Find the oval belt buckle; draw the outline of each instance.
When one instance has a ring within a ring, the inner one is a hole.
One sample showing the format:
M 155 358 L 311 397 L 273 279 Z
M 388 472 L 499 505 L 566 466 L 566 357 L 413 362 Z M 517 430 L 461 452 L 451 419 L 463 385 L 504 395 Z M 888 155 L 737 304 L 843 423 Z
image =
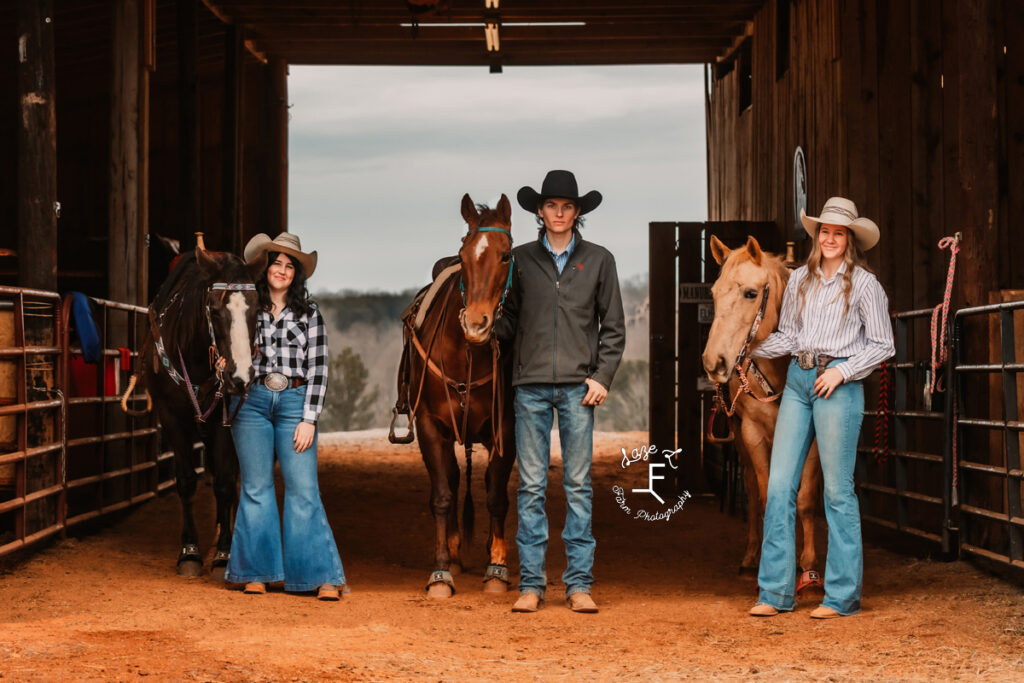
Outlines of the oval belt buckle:
M 289 384 L 289 380 L 283 373 L 273 372 L 265 376 L 264 381 L 264 385 L 270 390 L 274 392 L 280 392 L 287 388 Z

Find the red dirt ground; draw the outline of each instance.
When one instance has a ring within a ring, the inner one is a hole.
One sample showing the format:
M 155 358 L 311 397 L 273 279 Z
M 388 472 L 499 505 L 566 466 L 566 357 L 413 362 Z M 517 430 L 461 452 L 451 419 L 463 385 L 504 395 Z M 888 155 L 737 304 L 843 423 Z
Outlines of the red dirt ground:
M 601 434 L 596 442 L 594 534 L 598 540 L 594 595 L 602 610 L 596 615 L 576 615 L 563 606 L 559 580 L 565 562 L 559 535 L 564 509 L 557 458 L 552 473 L 549 605 L 535 615 L 510 613 L 516 592 L 496 596 L 479 591 L 486 559 L 481 535 L 466 554 L 467 572 L 455 578 L 459 592 L 448 602 L 429 601 L 422 590 L 431 566 L 432 524 L 427 510 L 428 482 L 415 446 L 391 446 L 378 434 L 323 439 L 320 457 L 323 495 L 353 592 L 338 603 L 318 603 L 312 597 L 273 591 L 263 596 L 248 596 L 205 579 L 181 579 L 173 572 L 179 524 L 177 498 L 170 494 L 147 504 L 100 533 L 56 544 L 7 571 L 0 582 L 0 678 L 7 680 L 125 681 L 134 679 L 220 681 L 586 679 L 987 680 L 1024 681 L 1024 591 L 965 564 L 919 560 L 867 546 L 864 608 L 860 615 L 821 623 L 806 616 L 817 601 L 804 601 L 795 613 L 760 620 L 745 615 L 754 598 L 754 580 L 737 576 L 744 530 L 742 520 L 720 514 L 714 499 L 696 497 L 666 522 L 637 521 L 620 510 L 610 489 L 615 483 L 643 487 L 647 474 L 628 480 L 620 467 L 619 448 L 640 446 L 647 434 Z M 204 484 L 198 506 L 205 544 L 212 538 L 212 494 Z M 474 458 L 478 529 L 486 529 L 482 480 L 485 457 Z M 628 494 L 634 507 L 647 494 Z M 508 523 L 509 537 L 514 539 L 514 511 Z

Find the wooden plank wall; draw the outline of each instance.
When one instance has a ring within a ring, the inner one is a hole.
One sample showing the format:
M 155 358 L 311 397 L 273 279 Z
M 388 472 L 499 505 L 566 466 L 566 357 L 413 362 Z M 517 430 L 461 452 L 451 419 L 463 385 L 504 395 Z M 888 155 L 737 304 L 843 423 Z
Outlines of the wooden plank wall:
M 1024 270 L 1012 266 L 1013 252 L 1021 244 L 1013 227 L 1024 220 L 1024 56 L 1010 38 L 1024 31 L 1024 4 L 1013 0 L 802 0 L 769 0 L 754 18 L 752 35 L 753 73 L 752 107 L 738 113 L 738 68 L 712 81 L 709 128 L 709 220 L 774 220 L 786 239 L 793 228 L 792 159 L 797 144 L 804 148 L 808 174 L 808 213 L 816 213 L 829 196 L 840 193 L 855 200 L 862 213 L 878 221 L 883 235 L 880 246 L 867 254 L 890 296 L 891 309 L 902 310 L 932 306 L 940 301 L 949 255 L 936 247 L 940 238 L 966 228 L 964 250 L 976 258 L 960 272 L 956 301 L 974 303 L 983 291 L 1024 287 Z M 788 70 L 776 78 L 776 16 L 780 2 L 791 2 L 791 56 Z M 986 222 L 991 208 L 992 229 Z

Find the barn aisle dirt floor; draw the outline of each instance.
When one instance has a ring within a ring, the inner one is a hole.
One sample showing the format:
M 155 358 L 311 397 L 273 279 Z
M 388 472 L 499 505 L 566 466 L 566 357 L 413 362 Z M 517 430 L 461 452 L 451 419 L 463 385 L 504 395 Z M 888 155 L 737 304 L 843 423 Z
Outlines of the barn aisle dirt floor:
M 3 680 L 135 681 L 494 680 L 665 680 L 690 679 L 845 680 L 1024 680 L 1024 591 L 963 563 L 933 563 L 866 547 L 865 609 L 854 617 L 816 623 L 807 617 L 817 600 L 804 601 L 795 613 L 764 620 L 745 615 L 754 599 L 754 580 L 737 576 L 745 529 L 741 519 L 721 515 L 713 499 L 695 497 L 665 523 L 632 519 L 615 502 L 614 484 L 643 488 L 648 472 L 622 470 L 620 448 L 632 449 L 646 441 L 644 433 L 600 434 L 596 446 L 594 531 L 598 541 L 594 594 L 602 609 L 597 615 L 576 615 L 563 606 L 559 577 L 564 566 L 560 530 L 564 507 L 557 457 L 553 460 L 550 508 L 554 519 L 549 557 L 549 603 L 536 615 L 510 613 L 516 592 L 495 596 L 480 591 L 484 557 L 483 453 L 474 458 L 478 532 L 454 598 L 446 602 L 429 601 L 422 590 L 430 568 L 432 523 L 427 511 L 428 481 L 415 446 L 390 446 L 379 433 L 326 437 L 321 447 L 321 486 L 352 590 L 340 603 L 319 603 L 308 596 L 273 591 L 263 596 L 248 596 L 204 579 L 181 579 L 173 573 L 180 519 L 174 494 L 149 502 L 98 533 L 62 541 L 6 571 L 0 580 L 0 672 Z M 212 535 L 212 488 L 202 484 L 198 507 L 207 545 Z M 626 494 L 633 511 L 646 506 L 637 492 Z M 514 512 L 507 526 L 514 539 Z

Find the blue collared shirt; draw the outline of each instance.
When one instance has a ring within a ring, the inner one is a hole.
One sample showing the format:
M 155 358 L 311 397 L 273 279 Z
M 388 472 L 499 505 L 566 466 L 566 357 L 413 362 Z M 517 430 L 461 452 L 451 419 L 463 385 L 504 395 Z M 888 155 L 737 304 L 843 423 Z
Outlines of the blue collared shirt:
M 575 234 L 574 234 L 565 250 L 560 254 L 556 254 L 552 248 L 549 242 L 545 231 L 542 242 L 547 251 L 554 258 L 557 270 L 560 276 L 571 255 L 575 246 Z

